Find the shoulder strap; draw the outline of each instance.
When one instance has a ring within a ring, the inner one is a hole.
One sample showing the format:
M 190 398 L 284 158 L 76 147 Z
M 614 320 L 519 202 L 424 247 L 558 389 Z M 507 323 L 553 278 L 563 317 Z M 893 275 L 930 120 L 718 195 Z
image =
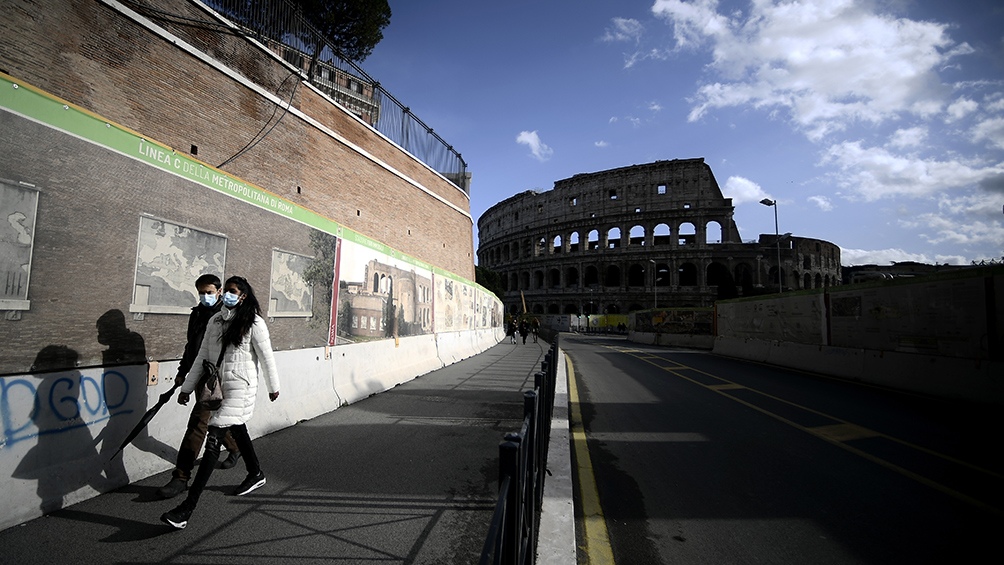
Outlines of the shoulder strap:
M 218 369 L 221 365 L 223 359 L 227 344 L 225 343 L 224 343 L 221 348 L 221 349 L 216 365 Z

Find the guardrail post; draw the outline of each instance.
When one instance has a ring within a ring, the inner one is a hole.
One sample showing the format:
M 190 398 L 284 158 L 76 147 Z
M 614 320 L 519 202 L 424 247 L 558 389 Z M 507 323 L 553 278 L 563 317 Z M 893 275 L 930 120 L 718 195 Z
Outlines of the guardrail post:
M 508 433 L 499 447 L 499 481 L 501 486 L 506 476 L 510 478 L 509 489 L 506 500 L 506 509 L 502 525 L 502 540 L 501 547 L 496 550 L 499 554 L 497 563 L 514 565 L 518 564 L 521 507 L 519 494 L 522 489 L 522 484 L 519 461 L 520 443 L 518 434 Z

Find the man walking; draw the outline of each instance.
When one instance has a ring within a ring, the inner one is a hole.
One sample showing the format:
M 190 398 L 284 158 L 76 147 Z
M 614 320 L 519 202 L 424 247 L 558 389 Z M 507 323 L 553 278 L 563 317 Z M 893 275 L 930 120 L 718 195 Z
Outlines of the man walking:
M 180 386 L 189 372 L 199 352 L 209 319 L 220 310 L 222 303 L 220 297 L 222 286 L 221 280 L 214 274 L 204 274 L 197 279 L 195 284 L 199 297 L 199 304 L 193 307 L 189 320 L 186 345 L 176 378 L 176 383 Z M 158 490 L 158 495 L 164 498 L 172 498 L 186 490 L 198 455 L 206 438 L 211 411 L 202 407 L 196 402 L 193 407 L 181 445 L 179 449 L 175 469 L 169 482 Z M 236 465 L 240 455 L 237 445 L 229 433 L 224 438 L 224 444 L 229 454 L 225 461 L 218 464 L 219 468 L 228 469 Z

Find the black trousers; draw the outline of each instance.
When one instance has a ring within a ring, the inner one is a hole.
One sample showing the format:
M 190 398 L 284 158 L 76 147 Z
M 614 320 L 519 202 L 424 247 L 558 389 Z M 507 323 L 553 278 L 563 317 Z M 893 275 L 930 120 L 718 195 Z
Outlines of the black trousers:
M 260 465 L 250 437 L 245 424 L 226 427 L 209 426 L 204 454 L 191 486 L 190 486 L 185 504 L 194 509 L 216 466 L 221 450 L 225 435 L 229 431 L 238 447 L 242 456 L 249 475 L 257 475 L 260 471 Z

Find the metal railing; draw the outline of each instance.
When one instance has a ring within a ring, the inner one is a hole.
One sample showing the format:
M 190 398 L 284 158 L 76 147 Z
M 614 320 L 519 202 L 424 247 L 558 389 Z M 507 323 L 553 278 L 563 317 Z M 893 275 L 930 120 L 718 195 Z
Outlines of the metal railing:
M 298 7 L 286 0 L 200 0 L 203 4 L 236 25 L 244 35 L 262 42 L 288 62 L 301 69 L 310 83 L 327 93 L 391 140 L 468 193 L 469 185 L 466 162 L 456 150 L 354 62 L 342 57 L 335 46 L 306 20 Z
M 534 391 L 524 391 L 524 419 L 519 432 L 507 433 L 499 447 L 499 496 L 480 559 L 480 565 L 522 565 L 535 563 L 538 523 L 543 496 L 547 454 L 553 410 L 557 375 L 558 336 L 555 332 L 540 371 L 535 374 Z

